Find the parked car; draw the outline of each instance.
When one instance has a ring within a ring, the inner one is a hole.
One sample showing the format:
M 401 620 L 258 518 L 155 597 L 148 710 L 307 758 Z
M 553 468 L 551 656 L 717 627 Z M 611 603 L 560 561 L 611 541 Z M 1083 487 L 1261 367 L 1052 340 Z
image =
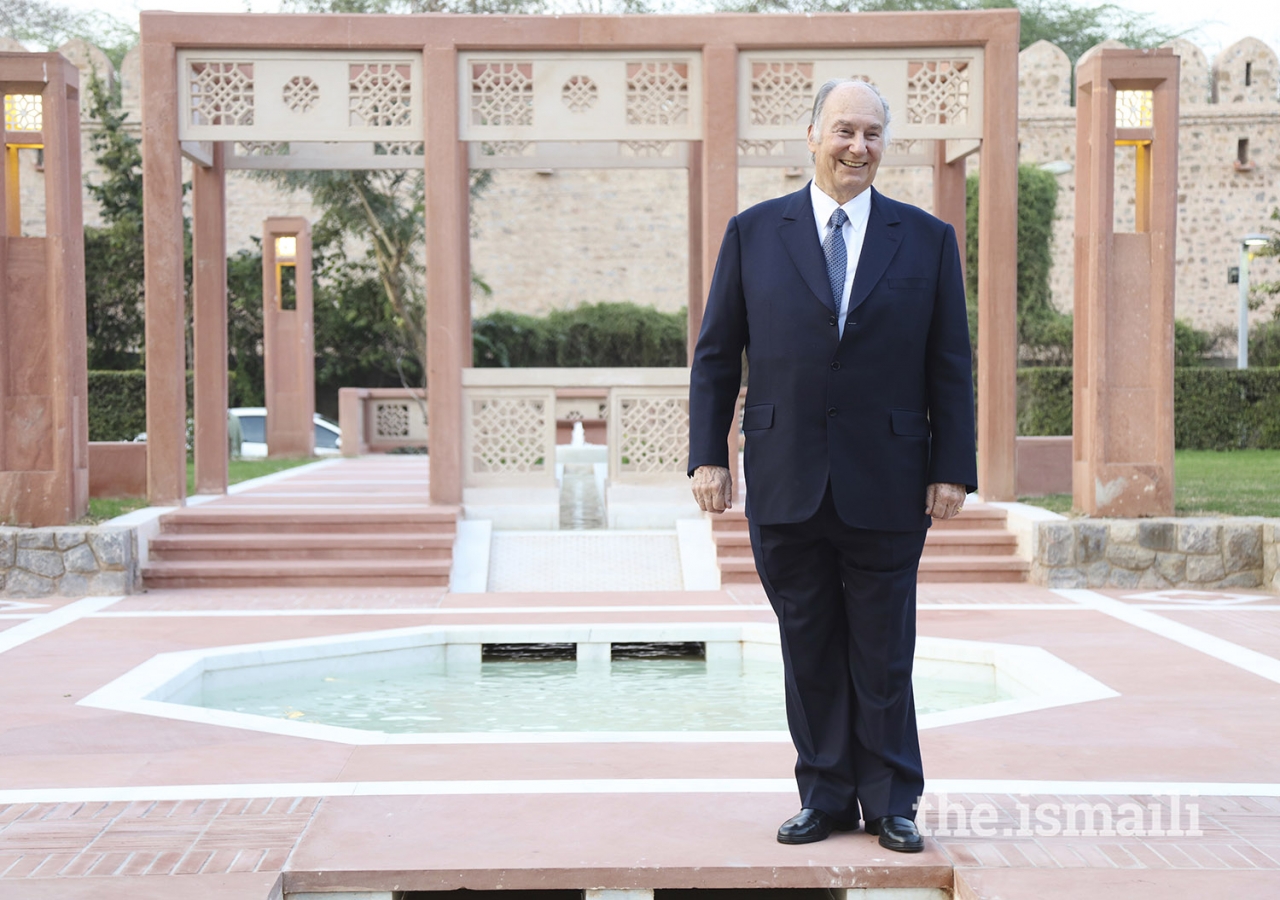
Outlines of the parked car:
M 266 409 L 261 407 L 233 408 L 228 411 L 239 420 L 242 434 L 241 453 L 242 458 L 263 458 L 267 457 L 266 428 Z M 313 417 L 315 452 L 316 456 L 338 456 L 341 451 L 341 433 L 339 425 L 321 414 L 315 413 Z

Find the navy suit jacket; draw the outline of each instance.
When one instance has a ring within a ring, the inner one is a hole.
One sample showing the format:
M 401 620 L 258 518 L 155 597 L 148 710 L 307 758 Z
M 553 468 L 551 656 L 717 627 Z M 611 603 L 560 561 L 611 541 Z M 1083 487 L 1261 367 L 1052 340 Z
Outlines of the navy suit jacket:
M 829 479 L 838 516 L 850 527 L 906 532 L 929 527 L 924 491 L 930 482 L 957 483 L 976 490 L 974 402 L 964 284 L 954 228 L 913 206 L 890 200 L 872 188 L 871 212 L 854 280 L 843 339 L 837 327 L 837 314 L 807 186 L 798 192 L 753 206 L 730 220 L 721 247 L 692 364 L 690 398 L 690 474 L 701 465 L 728 465 L 727 440 L 740 383 L 742 351 L 746 350 L 750 377 L 743 419 L 748 517 L 762 526 L 806 521 L 817 511 Z

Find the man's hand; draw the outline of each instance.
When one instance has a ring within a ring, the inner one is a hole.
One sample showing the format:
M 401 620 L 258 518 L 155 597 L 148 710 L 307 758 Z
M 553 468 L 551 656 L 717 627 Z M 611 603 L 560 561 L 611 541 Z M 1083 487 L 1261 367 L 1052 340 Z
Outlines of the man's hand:
M 692 478 L 692 492 L 701 509 L 709 512 L 720 513 L 732 507 L 731 496 L 731 482 L 730 473 L 727 468 L 716 466 L 701 466 L 694 470 Z
M 934 518 L 945 519 L 950 519 L 962 510 L 966 495 L 964 485 L 943 483 L 932 483 L 926 487 L 926 514 Z

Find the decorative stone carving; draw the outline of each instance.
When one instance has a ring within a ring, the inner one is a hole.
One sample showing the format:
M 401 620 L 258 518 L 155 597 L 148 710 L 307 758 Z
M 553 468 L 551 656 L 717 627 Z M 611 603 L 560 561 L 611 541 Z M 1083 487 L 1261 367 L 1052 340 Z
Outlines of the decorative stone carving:
M 516 474 L 546 472 L 549 464 L 544 441 L 547 430 L 548 405 L 545 400 L 533 397 L 492 398 L 472 399 L 470 406 L 472 437 L 470 467 L 474 474 Z
M 813 62 L 770 61 L 753 63 L 750 91 L 750 117 L 753 125 L 782 125 L 805 124 L 809 116 L 814 93 Z
M 42 118 L 43 102 L 40 95 L 12 94 L 4 94 L 4 126 L 6 131 L 31 132 L 39 132 L 42 128 Z
M 967 60 L 913 60 L 908 63 L 907 98 L 906 118 L 909 124 L 943 125 L 948 124 L 965 124 L 968 120 L 970 84 Z
M 599 95 L 599 90 L 596 84 L 591 78 L 581 75 L 575 75 L 568 79 L 562 87 L 561 96 L 563 103 L 574 113 L 584 113 L 596 105 Z
M 349 98 L 350 124 L 354 126 L 377 127 L 398 127 L 412 124 L 412 86 L 410 66 L 391 63 L 350 64 Z
M 400 141 L 397 142 L 375 142 L 374 147 L 374 155 L 397 156 L 424 156 L 424 142 Z
M 285 105 L 292 111 L 298 113 L 306 113 L 318 103 L 320 96 L 319 86 L 308 76 L 295 76 L 286 82 L 282 90 L 282 95 Z
M 405 438 L 409 436 L 410 432 L 409 403 L 405 402 L 380 402 L 375 404 L 374 419 L 374 430 L 375 438 L 380 440 Z
M 189 84 L 191 124 L 214 126 L 254 125 L 254 63 L 233 61 L 191 62 L 189 69 Z
M 687 64 L 667 61 L 647 61 L 627 64 L 626 113 L 628 125 L 656 125 L 663 126 L 684 124 L 688 121 L 689 107 L 689 84 Z
M 620 415 L 620 471 L 626 475 L 684 473 L 688 452 L 688 401 L 686 397 L 656 397 L 623 397 L 619 403 Z
M 665 157 L 674 156 L 675 147 L 671 142 L 656 140 L 646 141 L 624 141 L 619 144 L 619 155 L 625 157 L 648 158 Z
M 739 140 L 738 145 L 739 156 L 778 156 L 783 155 L 785 147 L 784 142 L 780 141 L 758 140 Z
M 522 141 L 492 141 L 480 143 L 480 151 L 482 156 L 513 157 L 530 156 L 534 155 L 535 146 L 532 142 Z
M 534 118 L 532 63 L 489 61 L 472 65 L 471 118 L 473 124 L 481 126 L 525 126 L 533 124 Z
M 290 147 L 288 142 L 265 142 L 246 141 L 235 143 L 235 156 L 286 156 L 290 154 Z

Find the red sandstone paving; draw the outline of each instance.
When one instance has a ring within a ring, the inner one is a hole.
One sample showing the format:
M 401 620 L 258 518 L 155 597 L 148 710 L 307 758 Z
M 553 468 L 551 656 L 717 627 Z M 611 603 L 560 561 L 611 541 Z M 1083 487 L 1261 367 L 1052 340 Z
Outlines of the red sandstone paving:
M 166 878 L 151 876 L 133 876 L 73 878 L 5 879 L 3 889 L 4 900 L 174 900 L 179 897 L 195 900 L 265 900 L 279 876 L 274 872 L 222 874 Z
M 1246 609 L 1205 610 L 1161 610 L 1158 614 L 1170 619 L 1275 658 L 1280 658 L 1280 610 L 1268 611 L 1250 611 Z
M 323 803 L 291 857 L 285 888 L 295 890 L 371 883 L 365 873 L 393 873 L 403 888 L 454 887 L 519 889 L 544 885 L 552 875 L 567 886 L 648 887 L 687 886 L 692 875 L 704 887 L 817 886 L 851 884 L 856 870 L 874 870 L 890 884 L 901 886 L 944 886 L 950 883 L 949 865 L 935 845 L 918 855 L 893 854 L 862 832 L 837 834 L 823 843 L 794 847 L 776 843 L 776 825 L 795 812 L 795 798 L 775 795 L 614 795 L 585 796 L 457 797 L 395 797 L 373 805 L 351 798 L 331 798 Z
M 1280 872 L 1156 870 L 1073 869 L 1069 871 L 1046 869 L 965 869 L 956 870 L 956 900 L 1077 900 L 1083 896 L 1094 900 L 1179 900 L 1183 898 L 1210 898 L 1214 900 L 1272 900 L 1280 894 Z

